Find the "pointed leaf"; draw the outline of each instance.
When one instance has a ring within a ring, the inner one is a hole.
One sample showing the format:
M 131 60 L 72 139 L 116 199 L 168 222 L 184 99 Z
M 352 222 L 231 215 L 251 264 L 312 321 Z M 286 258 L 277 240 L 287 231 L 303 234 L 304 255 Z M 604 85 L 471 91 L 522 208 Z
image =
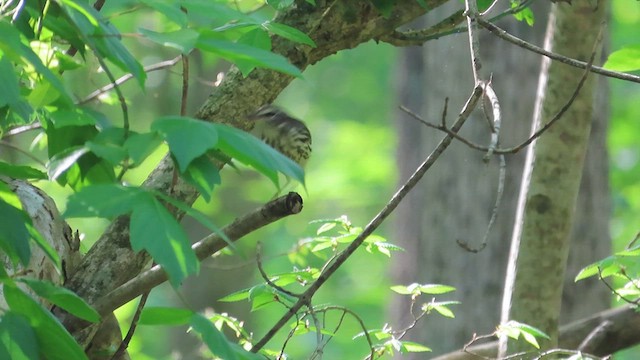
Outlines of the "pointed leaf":
M 198 273 L 199 263 L 188 238 L 184 230 L 163 205 L 149 194 L 140 200 L 133 210 L 130 221 L 131 245 L 134 251 L 146 250 L 153 258 L 168 273 L 171 284 L 176 288 L 187 276 Z
M 27 278 L 22 278 L 18 280 L 27 284 L 35 293 L 72 314 L 80 318 L 94 323 L 100 321 L 100 317 L 98 313 L 80 297 L 66 288 L 57 286 L 49 282 Z
M 167 142 L 171 152 L 178 164 L 181 173 L 185 172 L 190 162 L 202 155 L 208 150 L 214 148 L 218 141 L 218 133 L 216 127 L 209 123 L 191 118 L 174 116 L 176 117 L 165 117 L 158 119 L 152 124 L 151 128 L 159 133 Z
M 28 319 L 31 326 L 34 330 L 38 339 L 41 354 L 46 354 L 48 360 L 83 360 L 87 358 L 83 350 L 73 338 L 51 313 L 14 285 L 9 285 L 5 283 L 3 288 L 5 298 L 10 309 Z

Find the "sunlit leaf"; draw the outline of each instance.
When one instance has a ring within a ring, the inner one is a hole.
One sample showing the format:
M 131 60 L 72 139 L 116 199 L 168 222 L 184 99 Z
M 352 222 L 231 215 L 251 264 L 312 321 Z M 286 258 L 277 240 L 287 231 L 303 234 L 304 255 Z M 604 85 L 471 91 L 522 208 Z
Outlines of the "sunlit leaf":
M 149 195 L 139 188 L 127 187 L 115 184 L 99 184 L 86 187 L 69 197 L 64 217 L 68 218 L 79 217 L 93 217 L 112 218 L 116 216 L 130 213 L 140 203 L 148 201 Z
M 67 331 L 58 321 L 51 312 L 45 309 L 16 286 L 10 286 L 5 283 L 3 288 L 5 297 L 10 309 L 28 319 L 31 326 L 34 330 L 38 339 L 41 354 L 47 354 L 47 359 L 54 360 L 82 360 L 87 359 L 84 351 Z
M 302 75 L 301 71 L 289 62 L 286 58 L 281 55 L 243 44 L 236 43 L 201 34 L 196 46 L 201 50 L 213 53 L 232 62 L 240 59 L 248 63 L 252 63 L 256 66 L 272 69 L 287 74 L 298 77 Z
M 268 22 L 262 25 L 273 33 L 289 40 L 311 46 L 312 47 L 316 47 L 315 42 L 307 35 L 299 30 L 284 24 L 276 23 L 272 22 Z
M 603 66 L 606 69 L 618 71 L 634 71 L 640 69 L 640 45 L 629 45 L 610 54 L 607 60 Z
M 198 273 L 200 264 L 192 248 L 188 237 L 183 228 L 160 202 L 149 195 L 148 197 L 143 197 L 135 206 L 131 215 L 130 225 L 131 245 L 134 251 L 146 250 L 153 258 L 168 273 L 171 284 L 176 288 L 187 276 Z
M 40 359 L 39 352 L 39 348 L 36 335 L 33 328 L 30 325 L 27 318 L 12 311 L 6 311 L 0 318 L 0 358 L 16 360 L 27 360 L 36 360 Z
M 74 293 L 66 288 L 57 286 L 49 282 L 28 278 L 20 278 L 19 281 L 26 283 L 36 294 L 46 299 L 50 302 L 80 318 L 92 322 L 98 322 L 100 318 L 99 314 L 89 305 L 84 300 Z
M 185 325 L 190 323 L 191 319 L 194 314 L 193 311 L 187 309 L 166 307 L 145 307 L 142 311 L 139 321 L 139 325 Z
M 158 132 L 166 140 L 172 154 L 176 160 L 181 173 L 184 173 L 191 161 L 202 155 L 208 150 L 214 148 L 218 142 L 218 131 L 212 124 L 192 118 L 174 116 L 172 117 L 165 117 L 158 119 L 152 124 L 151 129 Z

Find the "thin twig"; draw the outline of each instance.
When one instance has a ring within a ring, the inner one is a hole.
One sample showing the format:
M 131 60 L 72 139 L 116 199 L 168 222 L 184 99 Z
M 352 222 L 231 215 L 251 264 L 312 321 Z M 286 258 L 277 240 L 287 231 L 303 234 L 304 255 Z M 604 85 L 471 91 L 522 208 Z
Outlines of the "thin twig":
M 450 34 L 453 29 L 458 25 L 463 22 L 465 18 L 463 14 L 463 10 L 459 10 L 436 24 L 426 29 L 402 31 L 397 30 L 385 35 L 376 40 L 388 43 L 395 46 L 404 46 L 421 45 L 426 41 L 425 39 L 431 40 L 436 39 L 446 34 Z
M 532 44 L 512 35 L 490 22 L 481 18 L 476 18 L 478 24 L 482 26 L 498 37 L 503 39 L 520 47 L 547 57 L 553 60 L 559 61 L 565 64 L 582 69 L 588 69 L 592 72 L 609 77 L 615 78 L 632 82 L 640 83 L 640 76 L 638 76 L 626 73 L 608 70 L 600 67 L 589 65 L 589 62 L 584 62 L 554 53 Z
M 141 313 L 147 301 L 150 292 L 146 290 L 146 292 L 142 294 L 139 302 L 137 306 L 134 314 L 128 331 L 125 337 L 120 344 L 118 348 L 111 358 L 111 360 L 116 360 L 122 358 L 134 334 L 138 324 Z
M 189 59 L 187 55 L 181 55 L 182 63 L 182 85 L 181 104 L 180 113 L 182 116 L 186 116 L 187 112 L 188 99 L 189 83 Z
M 391 214 L 406 195 L 419 181 L 450 144 L 452 140 L 452 136 L 446 136 L 439 144 L 436 148 L 418 168 L 407 181 L 393 196 L 385 206 L 367 225 L 364 229 L 348 247 L 339 254 L 331 265 L 325 268 L 316 281 L 303 293 L 298 301 L 280 319 L 254 346 L 251 351 L 256 352 L 263 348 L 270 339 L 290 320 L 292 316 L 304 306 L 309 303 L 309 301 L 318 290 L 330 277 L 355 251 L 374 230 Z M 452 131 L 458 131 L 476 106 L 482 94 L 482 89 L 476 86 L 452 128 Z
M 510 148 L 496 148 L 494 151 L 495 154 L 514 154 L 520 151 L 531 143 L 549 129 L 556 122 L 561 118 L 574 102 L 581 90 L 590 72 L 591 66 L 594 59 L 595 53 L 593 53 L 586 69 L 584 69 L 583 75 L 571 97 L 552 119 L 521 144 Z M 443 132 L 461 142 L 471 148 L 478 150 L 488 152 L 489 148 L 475 143 L 461 136 L 450 129 L 441 125 L 434 124 L 426 121 L 412 111 L 401 105 L 399 108 L 416 120 L 427 126 Z
M 491 216 L 484 235 L 480 245 L 478 248 L 473 248 L 469 246 L 468 242 L 458 239 L 456 241 L 458 245 L 467 251 L 474 253 L 477 253 L 483 250 L 486 246 L 488 242 L 488 238 L 491 230 L 497 218 L 498 211 L 501 203 L 504 191 L 504 187 L 506 176 L 506 163 L 504 155 L 499 155 L 499 172 L 498 187 L 496 193 L 496 198 L 492 209 Z
M 95 99 L 104 93 L 109 91 L 131 79 L 134 78 L 134 75 L 130 73 L 124 75 L 116 80 L 94 91 L 88 95 L 83 99 L 76 103 L 76 105 L 82 105 L 87 103 Z M 164 61 L 144 67 L 144 71 L 148 73 L 168 68 L 173 66 L 181 60 L 181 56 L 178 56 L 172 59 Z
M 3 146 L 12 149 L 21 154 L 29 158 L 37 163 L 42 166 L 46 168 L 46 164 L 36 157 L 30 152 L 24 150 L 8 141 L 4 140 L 0 140 L 0 146 Z
M 19 126 L 11 129 L 7 131 L 3 134 L 2 138 L 7 138 L 5 137 L 13 136 L 29 131 L 42 128 L 42 127 L 41 123 L 37 122 L 31 124 Z
M 258 269 L 264 281 L 270 286 L 278 291 L 293 297 L 299 298 L 301 296 L 298 294 L 296 294 L 281 287 L 271 281 L 269 277 L 266 273 L 263 268 L 261 257 L 261 253 L 262 245 L 259 241 L 256 246 L 256 261 Z
M 476 19 L 478 12 L 477 4 L 475 0 L 465 0 L 465 11 L 464 13 L 467 19 L 467 23 L 469 43 L 472 66 L 473 77 L 476 85 L 477 85 L 482 81 L 480 72 L 482 67 L 479 50 L 479 41 L 477 33 L 478 26 L 476 22 Z

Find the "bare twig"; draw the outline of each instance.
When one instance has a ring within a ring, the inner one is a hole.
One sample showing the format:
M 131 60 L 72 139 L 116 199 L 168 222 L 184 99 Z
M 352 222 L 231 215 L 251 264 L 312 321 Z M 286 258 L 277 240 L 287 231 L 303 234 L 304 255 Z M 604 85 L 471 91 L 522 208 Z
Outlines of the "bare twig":
M 77 105 L 82 105 L 87 103 L 95 99 L 104 93 L 105 93 L 133 78 L 133 74 L 129 73 L 124 75 L 116 80 L 94 91 L 78 102 L 77 101 Z M 178 56 L 172 59 L 164 61 L 144 67 L 144 71 L 148 73 L 149 72 L 157 71 L 171 67 L 181 60 L 181 56 Z
M 587 352 L 591 352 L 595 350 L 605 338 L 608 334 L 608 331 L 613 327 L 613 321 L 605 320 L 590 332 L 585 338 L 582 343 L 578 346 L 577 350 Z
M 393 196 L 385 206 L 371 221 L 349 246 L 339 254 L 331 265 L 325 268 L 316 281 L 302 294 L 300 298 L 263 337 L 254 346 L 251 351 L 256 352 L 263 348 L 270 339 L 290 320 L 293 315 L 309 302 L 312 297 L 318 290 L 329 278 L 355 251 L 374 230 L 391 214 L 406 195 L 412 189 L 439 157 L 452 141 L 452 136 L 446 136 L 439 144 L 436 148 L 418 168 L 407 181 Z M 476 106 L 482 94 L 482 89 L 476 86 L 452 128 L 452 131 L 458 131 Z
M 39 129 L 43 126 L 38 122 L 30 124 L 19 126 L 11 129 L 5 132 L 2 137 L 3 138 L 20 134 L 29 131 L 37 129 Z
M 549 129 L 554 123 L 558 121 L 571 106 L 580 92 L 589 74 L 595 54 L 594 52 L 583 73 L 582 77 L 572 95 L 565 104 L 551 120 L 538 130 L 526 140 L 519 145 L 509 148 L 496 148 L 493 152 L 496 154 L 513 154 L 520 151 L 531 143 Z M 461 142 L 471 148 L 482 151 L 488 152 L 489 148 L 475 143 L 450 130 L 448 127 L 428 122 L 423 119 L 418 115 L 414 113 L 410 110 L 403 106 L 398 107 L 411 116 L 411 117 L 427 126 L 443 132 Z
M 481 18 L 477 18 L 478 24 L 485 28 L 498 37 L 503 39 L 525 49 L 547 57 L 553 60 L 559 61 L 565 64 L 582 69 L 589 69 L 589 71 L 606 76 L 632 82 L 640 83 L 640 76 L 609 70 L 595 66 L 590 66 L 588 62 L 584 62 L 554 53 L 532 44 L 512 35 L 490 22 Z
M 483 250 L 486 246 L 488 242 L 488 237 L 497 217 L 498 212 L 501 202 L 504 191 L 504 187 L 506 175 L 506 163 L 504 155 L 499 155 L 499 172 L 498 187 L 496 193 L 496 198 L 492 209 L 491 216 L 484 235 L 482 240 L 480 246 L 476 248 L 472 248 L 466 241 L 458 239 L 456 241 L 458 245 L 467 251 L 474 253 L 477 253 Z
M 464 14 L 467 19 L 467 25 L 470 51 L 472 66 L 472 71 L 475 83 L 477 86 L 482 80 L 480 72 L 482 67 L 479 50 L 479 41 L 477 33 L 478 26 L 476 22 L 476 19 L 478 12 L 477 4 L 475 0 L 465 0 L 465 10 Z
M 261 257 L 261 251 L 262 245 L 259 241 L 256 246 L 256 261 L 258 269 L 264 281 L 270 286 L 278 291 L 293 297 L 299 298 L 301 296 L 298 294 L 296 294 L 281 287 L 271 281 L 269 277 L 264 270 Z
M 491 131 L 491 138 L 490 143 L 488 147 L 489 148 L 483 159 L 487 163 L 493 154 L 497 147 L 499 143 L 499 136 L 501 128 L 501 113 L 500 104 L 497 96 L 491 84 L 491 80 L 490 80 L 484 84 L 484 95 L 489 101 L 492 107 L 492 117 L 488 119 Z
M 189 84 L 189 59 L 187 55 L 181 55 L 182 63 L 182 90 L 181 103 L 180 114 L 184 117 L 187 113 L 188 98 Z
M 419 30 L 399 31 L 397 30 L 376 40 L 388 43 L 395 46 L 418 46 L 429 40 L 433 40 L 448 34 L 458 25 L 464 21 L 463 11 L 459 10 L 436 24 L 428 28 Z
M 134 314 L 128 331 L 125 337 L 120 344 L 118 348 L 111 358 L 111 360 L 116 360 L 121 359 L 125 352 L 133 336 L 143 309 L 146 304 L 150 292 L 147 291 L 142 294 L 139 302 L 137 306 Z
M 24 150 L 8 141 L 2 140 L 0 140 L 0 146 L 3 146 L 11 149 L 16 151 L 32 160 L 40 165 L 46 168 L 46 164 L 44 163 L 30 152 Z

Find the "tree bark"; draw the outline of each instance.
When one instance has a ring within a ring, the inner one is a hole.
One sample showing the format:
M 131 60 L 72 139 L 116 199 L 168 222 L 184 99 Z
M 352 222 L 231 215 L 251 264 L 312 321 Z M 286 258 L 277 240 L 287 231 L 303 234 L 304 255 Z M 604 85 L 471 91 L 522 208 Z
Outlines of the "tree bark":
M 563 286 L 576 204 L 593 115 L 594 91 L 593 77 L 589 77 L 572 105 L 558 122 L 533 143 L 528 149 L 512 242 L 503 302 L 502 321 L 514 320 L 534 326 L 547 333 L 551 337 L 548 341 L 540 339 L 541 350 L 555 348 L 558 343 L 558 330 Z M 600 3 L 596 8 L 587 0 L 564 4 L 553 4 L 544 47 L 548 50 L 585 61 L 590 58 L 600 29 L 598 25 L 604 18 L 604 4 Z M 573 95 L 584 72 L 544 59 L 536 105 L 532 132 L 540 128 L 550 121 Z M 509 342 L 508 354 L 532 349 L 530 345 L 520 342 Z M 501 339 L 500 356 L 507 355 L 507 337 Z
M 486 228 L 495 196 L 497 170 L 494 162 L 488 167 L 481 162 L 482 154 L 458 144 L 451 147 L 434 172 L 398 208 L 393 239 L 407 250 L 392 259 L 392 275 L 396 283 L 443 283 L 455 286 L 458 290 L 451 295 L 437 298 L 458 300 L 463 303 L 453 308 L 456 318 L 450 319 L 431 314 L 410 333 L 410 338 L 431 347 L 434 355 L 460 348 L 475 334 L 492 333 L 499 321 L 500 305 L 508 250 L 507 239 L 511 237 L 520 179 L 524 160 L 524 153 L 507 156 L 507 176 L 502 204 L 487 247 L 478 254 L 467 253 L 454 243 L 458 239 L 467 240 L 471 246 L 478 245 Z M 579 269 L 609 253 L 608 217 L 609 213 L 608 164 L 605 142 L 608 110 L 605 101 L 595 119 L 594 131 L 577 210 L 570 261 L 563 300 L 563 321 L 577 320 L 609 306 L 608 290 L 596 281 L 573 282 L 573 278 Z M 463 36 L 450 36 L 425 45 L 423 49 L 409 48 L 403 50 L 398 67 L 398 89 L 400 102 L 432 122 L 439 123 L 444 97 L 451 97 L 449 112 L 456 112 L 455 100 L 465 97 L 472 83 L 467 38 Z M 500 99 L 503 111 L 502 146 L 509 147 L 526 138 L 530 125 L 525 119 L 530 119 L 533 109 L 540 57 L 482 32 L 480 40 L 483 67 L 493 73 L 493 84 Z M 407 177 L 441 133 L 423 127 L 399 112 L 397 123 L 399 136 L 398 161 L 400 180 Z M 501 26 L 513 34 L 537 44 L 542 43 L 546 8 L 545 3 L 533 8 L 537 18 L 534 28 L 507 18 Z M 407 312 L 409 300 L 396 295 L 389 308 L 397 329 L 411 320 Z M 466 135 L 483 144 L 489 143 L 485 120 L 479 117 L 467 124 Z M 420 359 L 420 355 L 403 355 L 403 359 Z M 445 10 L 437 10 L 429 15 L 441 17 Z M 602 82 L 601 90 L 606 89 L 606 82 Z

